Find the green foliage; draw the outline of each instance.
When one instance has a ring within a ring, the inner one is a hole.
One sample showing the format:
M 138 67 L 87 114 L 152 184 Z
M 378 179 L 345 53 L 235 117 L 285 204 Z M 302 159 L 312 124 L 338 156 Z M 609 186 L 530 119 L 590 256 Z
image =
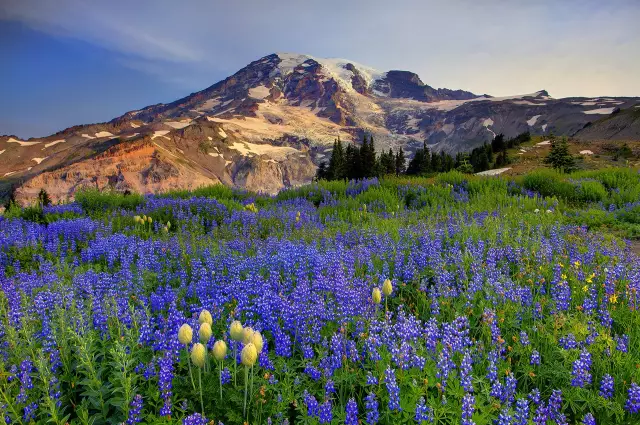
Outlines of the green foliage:
M 522 177 L 520 180 L 524 188 L 534 191 L 545 197 L 559 197 L 569 201 L 577 199 L 576 190 L 574 185 L 564 180 L 563 176 L 559 173 L 555 171 L 542 169 L 530 173 Z
M 555 169 L 567 173 L 573 171 L 575 168 L 575 160 L 569 152 L 566 136 L 560 138 L 552 138 L 551 143 L 551 150 L 544 162 L 550 165 Z
M 81 205 L 83 209 L 89 213 L 94 213 L 103 211 L 110 208 L 120 208 L 128 210 L 133 210 L 144 203 L 144 196 L 134 193 L 126 195 L 121 193 L 109 191 L 102 191 L 95 189 L 85 189 L 76 193 L 75 200 Z
M 637 204 L 640 182 L 637 170 L 612 169 L 566 174 L 545 168 L 514 181 L 502 177 L 488 178 L 451 171 L 430 177 L 388 176 L 361 192 L 348 194 L 349 183 L 343 180 L 323 181 L 283 191 L 272 197 L 237 191 L 218 185 L 161 195 L 178 198 L 209 197 L 252 219 L 225 230 L 200 223 L 223 220 L 213 212 L 193 209 L 198 220 L 182 219 L 167 208 L 148 213 L 156 223 L 172 222 L 171 234 L 157 232 L 151 225 L 134 223 L 131 210 L 144 205 L 143 196 L 84 191 L 76 198 L 87 212 L 100 219 L 109 220 L 114 230 L 154 240 L 158 247 L 179 246 L 184 251 L 163 256 L 153 272 L 136 268 L 147 258 L 133 258 L 131 271 L 142 298 L 157 297 L 174 290 L 186 311 L 198 303 L 198 294 L 186 289 L 178 279 L 161 281 L 159 276 L 172 276 L 178 261 L 193 265 L 200 261 L 216 261 L 221 242 L 260 239 L 257 250 L 282 237 L 325 244 L 330 236 L 352 237 L 355 228 L 360 232 L 353 245 L 378 232 L 391 240 L 414 237 L 410 229 L 431 229 L 435 222 L 463 223 L 457 235 L 433 234 L 445 246 L 460 246 L 461 265 L 470 276 L 488 265 L 474 257 L 474 242 L 480 240 L 497 244 L 495 251 L 521 249 L 532 259 L 512 267 L 507 283 L 516 285 L 546 312 L 543 318 L 533 318 L 530 309 L 519 315 L 521 299 L 488 298 L 484 290 L 467 299 L 438 295 L 440 320 L 451 321 L 460 316 L 470 317 L 470 337 L 478 347 L 495 347 L 490 326 L 483 315 L 486 307 L 495 309 L 505 349 L 498 373 L 505 378 L 507 369 L 517 374 L 519 398 L 534 388 L 541 388 L 546 399 L 553 388 L 568 387 L 563 396 L 569 423 L 578 423 L 586 411 L 597 412 L 599 423 L 635 423 L 623 409 L 627 383 L 640 379 L 635 354 L 623 357 L 615 348 L 614 334 L 630 334 L 630 353 L 638 352 L 640 317 L 620 301 L 612 311 L 614 328 L 597 327 L 598 336 L 590 349 L 593 354 L 593 383 L 590 389 L 570 388 L 570 371 L 579 351 L 559 348 L 558 339 L 572 333 L 582 342 L 590 317 L 576 308 L 584 303 L 584 286 L 591 273 L 601 273 L 607 252 L 595 252 L 593 268 L 582 268 L 566 258 L 587 252 L 584 241 L 609 240 L 609 234 L 581 234 L 568 241 L 566 253 L 548 259 L 539 245 L 565 224 L 576 224 L 603 231 L 611 229 L 626 236 L 640 236 L 640 208 Z M 15 403 L 20 383 L 8 381 L 8 367 L 29 355 L 37 366 L 32 375 L 35 387 L 29 395 L 39 402 L 43 413 L 36 423 L 115 424 L 126 422 L 134 394 L 144 394 L 144 423 L 180 423 L 186 414 L 200 409 L 199 394 L 189 383 L 188 355 L 182 350 L 175 355 L 171 419 L 157 415 L 163 404 L 158 388 L 158 352 L 139 343 L 142 323 L 149 315 L 135 299 L 129 300 L 129 311 L 114 301 L 77 312 L 73 303 L 48 307 L 46 318 L 61 365 L 57 375 L 63 395 L 61 408 L 48 388 L 53 375 L 38 332 L 44 315 L 25 316 L 19 331 L 8 321 L 8 297 L 0 290 L 0 319 L 8 358 L 0 362 L 0 387 L 8 398 L 0 403 L 15 424 L 21 421 L 24 406 Z M 403 411 L 396 416 L 387 414 L 388 393 L 383 385 L 367 385 L 364 367 L 381 380 L 393 354 L 382 348 L 378 363 L 364 356 L 357 362 L 348 361 L 332 375 L 338 393 L 334 395 L 334 423 L 344 423 L 344 403 L 352 396 L 358 401 L 362 421 L 364 395 L 376 392 L 383 415 L 380 423 L 413 423 L 416 402 L 424 396 L 438 423 L 460 423 L 462 389 L 456 369 L 447 382 L 446 405 L 438 388 L 437 359 L 424 350 L 422 335 L 415 352 L 425 358 L 425 368 L 396 369 Z M 290 357 L 272 357 L 274 370 L 255 369 L 255 391 L 250 399 L 251 424 L 265 423 L 282 411 L 296 423 L 317 423 L 317 418 L 307 418 L 302 390 L 323 394 L 324 377 L 317 383 L 302 372 L 310 364 L 317 367 L 330 348 L 318 347 L 314 358 L 304 359 L 296 348 Z M 40 257 L 52 264 L 56 274 L 51 285 L 65 287 L 75 278 L 69 266 L 85 247 L 81 243 L 63 256 L 46 253 L 41 245 L 2 250 L 7 259 L 4 275 L 13 280 L 19 263 L 25 281 L 31 271 L 42 274 Z M 208 417 L 230 424 L 243 424 L 242 373 L 238 385 L 226 384 L 222 401 L 215 367 L 203 374 L 204 409 Z M 419 285 L 432 283 L 440 270 L 424 267 L 421 274 L 405 282 L 390 301 L 391 312 L 401 305 L 425 323 L 432 317 L 432 295 Z M 487 363 L 473 364 L 477 404 L 474 422 L 489 425 L 502 406 L 489 395 L 491 383 L 485 378 Z M 309 199 L 318 211 L 319 228 L 298 226 L 270 214 L 286 200 Z M 570 313 L 551 312 L 549 283 L 564 273 L 572 294 Z M 366 254 L 349 264 L 356 280 L 389 274 L 379 256 Z M 12 205 L 5 213 L 5 220 L 24 219 L 46 224 L 59 217 L 38 206 L 22 209 Z M 354 322 L 334 323 L 318 330 L 321 339 L 344 327 L 344 335 L 365 335 L 369 323 Z M 610 401 L 595 395 L 594 387 L 605 372 L 616 374 L 616 396 Z M 122 264 L 98 260 L 84 265 L 82 271 L 120 273 Z M 533 367 L 528 362 L 534 345 L 542 353 L 544 368 Z M 389 254 L 397 266 L 413 260 L 409 251 Z M 236 301 L 215 306 L 226 319 L 239 306 Z M 626 293 L 629 276 L 611 280 L 617 294 Z M 281 276 L 249 276 L 253 279 L 271 279 L 276 287 L 290 277 L 284 269 Z M 530 345 L 519 344 L 520 330 L 534 328 Z M 104 334 L 86 326 L 108 317 Z M 160 306 L 163 327 L 176 306 Z M 144 380 L 136 367 L 151 365 L 155 374 Z M 214 335 L 224 335 L 227 319 L 214 323 Z M 36 308 L 25 299 L 10 300 L 26 311 Z M 602 280 L 593 279 L 600 300 L 606 295 Z M 364 338 L 355 337 L 357 353 L 365 353 Z M 202 291 L 209 291 L 209 275 L 202 276 Z M 249 212 L 242 203 L 250 199 L 258 208 Z M 220 272 L 235 279 L 233 265 Z M 57 287 L 43 289 L 42 300 Z M 456 270 L 445 265 L 442 271 L 453 274 Z M 451 360 L 460 365 L 459 352 Z M 272 350 L 275 337 L 268 335 Z M 454 285 L 470 285 L 462 279 Z M 256 252 L 247 251 L 249 261 Z M 120 285 L 133 284 L 124 278 Z M 522 189 L 536 192 L 526 196 Z M 258 298 L 269 294 L 250 294 Z
M 38 202 L 41 207 L 48 206 L 51 204 L 51 200 L 47 192 L 43 187 L 39 192 L 38 195 Z

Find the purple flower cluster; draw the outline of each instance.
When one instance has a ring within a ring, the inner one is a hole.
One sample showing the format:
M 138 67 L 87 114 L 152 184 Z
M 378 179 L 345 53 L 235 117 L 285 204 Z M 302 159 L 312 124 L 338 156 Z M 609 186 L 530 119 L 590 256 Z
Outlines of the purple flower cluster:
M 572 376 L 572 380 L 571 382 L 572 386 L 577 387 L 583 388 L 591 383 L 591 375 L 590 370 L 592 361 L 591 358 L 591 354 L 585 349 L 583 349 L 580 354 L 578 359 L 573 363 Z

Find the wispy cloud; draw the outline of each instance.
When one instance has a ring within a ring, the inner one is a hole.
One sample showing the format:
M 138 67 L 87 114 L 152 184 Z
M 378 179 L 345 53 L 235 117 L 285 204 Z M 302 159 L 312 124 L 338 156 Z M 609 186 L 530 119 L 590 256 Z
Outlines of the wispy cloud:
M 640 82 L 635 75 L 640 63 L 640 29 L 640 3 L 635 0 L 609 2 L 568 0 L 562 1 L 517 2 L 496 0 L 477 1 L 369 0 L 306 2 L 287 0 L 268 2 L 257 0 L 195 0 L 187 2 L 160 0 L 123 1 L 43 0 L 5 0 L 0 7 L 0 19 L 19 21 L 41 31 L 84 40 L 117 53 L 126 64 L 163 80 L 186 85 L 191 81 L 204 86 L 215 83 L 207 75 L 226 75 L 263 55 L 276 51 L 296 51 L 317 56 L 345 57 L 383 69 L 408 69 L 419 73 L 425 82 L 438 87 L 463 88 L 478 92 L 502 95 L 547 88 L 554 96 L 612 94 L 640 94 Z

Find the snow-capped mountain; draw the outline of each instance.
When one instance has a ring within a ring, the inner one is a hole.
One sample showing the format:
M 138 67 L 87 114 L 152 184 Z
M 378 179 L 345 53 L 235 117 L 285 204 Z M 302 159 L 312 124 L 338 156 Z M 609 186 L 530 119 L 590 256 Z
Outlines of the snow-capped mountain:
M 32 199 L 43 186 L 55 200 L 70 198 L 79 188 L 87 186 L 151 192 L 175 188 L 190 188 L 218 182 L 237 187 L 273 193 L 282 188 L 310 181 L 318 164 L 326 159 L 334 139 L 358 143 L 364 133 L 373 135 L 377 149 L 402 147 L 409 152 L 426 142 L 432 149 L 453 152 L 470 149 L 490 140 L 498 133 L 513 136 L 527 130 L 534 134 L 550 133 L 572 135 L 589 126 L 589 138 L 598 138 L 597 127 L 590 124 L 619 110 L 633 108 L 640 103 L 640 98 L 576 98 L 554 99 L 545 91 L 510 97 L 478 95 L 462 90 L 437 89 L 425 84 L 415 73 L 393 70 L 384 72 L 344 59 L 322 59 L 300 54 L 280 53 L 260 58 L 219 83 L 168 104 L 160 104 L 129 112 L 106 123 L 75 126 L 48 137 L 23 141 L 14 136 L 0 137 L 0 171 L 5 190 L 14 187 L 19 199 Z M 636 125 L 620 131 L 627 138 L 640 138 Z M 616 138 L 616 130 L 609 125 L 602 138 Z

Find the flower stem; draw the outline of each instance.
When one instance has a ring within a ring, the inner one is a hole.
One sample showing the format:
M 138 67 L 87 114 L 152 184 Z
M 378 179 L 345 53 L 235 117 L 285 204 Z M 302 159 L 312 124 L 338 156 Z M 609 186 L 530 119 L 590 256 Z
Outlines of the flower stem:
M 220 361 L 219 364 L 219 372 L 220 390 L 220 400 L 222 400 L 222 376 L 221 376 L 223 369 L 223 361 Z
M 245 366 L 245 387 L 244 402 L 244 406 L 243 413 L 245 417 L 246 418 L 247 418 L 246 409 L 247 400 L 248 382 L 248 368 L 249 367 Z
M 193 376 L 191 364 L 191 361 L 189 357 L 189 352 L 186 344 L 185 346 L 185 351 L 187 355 L 187 361 L 189 369 L 189 373 L 193 389 L 195 390 L 196 389 Z
M 233 359 L 234 369 L 234 387 L 238 388 L 237 387 L 237 342 L 235 342 L 234 345 L 234 355 Z
M 204 417 L 203 399 L 202 384 L 201 375 L 202 373 L 199 367 L 198 370 L 198 374 L 199 386 L 200 394 L 201 412 L 202 416 Z

